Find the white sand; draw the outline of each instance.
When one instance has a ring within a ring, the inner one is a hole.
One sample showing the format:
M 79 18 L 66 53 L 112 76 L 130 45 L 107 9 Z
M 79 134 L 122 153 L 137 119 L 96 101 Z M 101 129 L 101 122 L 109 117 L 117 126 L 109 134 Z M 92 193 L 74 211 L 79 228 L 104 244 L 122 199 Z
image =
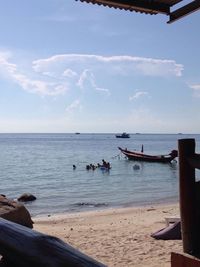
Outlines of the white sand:
M 84 253 L 92 257 L 110 267 L 116 266 L 121 267 L 131 266 L 132 267 L 170 267 L 170 256 L 171 252 L 182 252 L 182 240 L 172 240 L 166 241 L 160 240 L 156 240 L 149 235 L 154 232 L 166 226 L 165 217 L 179 217 L 179 209 L 178 204 L 171 204 L 169 205 L 157 205 L 146 207 L 135 208 L 115 209 L 91 212 L 83 212 L 74 214 L 58 215 L 49 217 L 33 218 L 34 222 L 34 229 L 41 232 L 55 236 L 61 239 L 65 242 L 75 247 Z

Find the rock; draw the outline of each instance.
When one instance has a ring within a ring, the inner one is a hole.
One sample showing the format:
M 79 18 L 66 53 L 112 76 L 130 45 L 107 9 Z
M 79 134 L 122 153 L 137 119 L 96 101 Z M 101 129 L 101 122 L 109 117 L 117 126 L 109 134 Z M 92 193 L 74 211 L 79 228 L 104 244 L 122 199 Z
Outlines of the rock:
M 33 201 L 37 199 L 36 198 L 34 195 L 27 193 L 25 193 L 21 195 L 17 200 L 23 202 Z
M 33 228 L 33 222 L 30 215 L 29 211 L 25 208 L 23 204 L 16 202 L 18 201 L 11 200 L 1 195 L 0 196 L 0 217 L 4 218 L 5 219 L 22 225 L 31 228 Z

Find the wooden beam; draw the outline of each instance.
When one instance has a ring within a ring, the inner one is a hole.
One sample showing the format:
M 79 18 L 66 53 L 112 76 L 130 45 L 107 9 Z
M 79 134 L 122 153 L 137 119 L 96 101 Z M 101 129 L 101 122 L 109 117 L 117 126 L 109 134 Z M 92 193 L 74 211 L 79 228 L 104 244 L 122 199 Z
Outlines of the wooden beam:
M 199 8 L 200 10 L 200 0 L 196 0 L 192 2 L 174 11 L 170 13 L 169 17 L 170 19 L 167 23 L 169 24 L 176 21 L 177 20 L 198 10 Z
M 93 259 L 55 237 L 46 235 L 33 230 L 18 224 L 8 221 L 4 219 L 0 218 L 0 253 L 3 257 L 3 261 L 10 266 L 15 267 L 55 267 L 104 267 L 106 266 L 102 264 Z

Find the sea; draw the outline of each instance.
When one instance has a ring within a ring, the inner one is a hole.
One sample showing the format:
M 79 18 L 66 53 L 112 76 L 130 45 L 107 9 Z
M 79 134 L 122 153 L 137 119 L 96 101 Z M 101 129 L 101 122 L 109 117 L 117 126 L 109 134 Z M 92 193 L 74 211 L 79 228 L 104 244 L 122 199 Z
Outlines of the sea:
M 37 216 L 104 209 L 110 208 L 140 206 L 159 203 L 168 203 L 178 201 L 179 196 L 178 187 L 178 159 L 170 164 L 141 162 L 131 161 L 121 154 L 118 147 L 126 148 L 132 150 L 140 151 L 143 144 L 145 154 L 146 153 L 154 155 L 159 154 L 167 154 L 174 149 L 178 149 L 178 140 L 186 138 L 195 138 L 196 142 L 196 151 L 200 150 L 200 135 L 178 134 L 130 134 L 130 138 L 116 138 L 114 134 L 92 134 L 78 133 L 46 134 L 0 134 L 0 194 L 3 194 L 12 199 L 16 199 L 24 193 L 30 193 L 36 196 L 36 200 L 25 205 L 32 216 Z M 99 169 L 91 170 L 86 170 L 86 165 L 93 164 L 102 163 L 102 159 L 110 162 L 111 168 L 109 171 Z M 76 166 L 75 170 L 72 165 Z M 136 169 L 134 165 L 138 165 Z

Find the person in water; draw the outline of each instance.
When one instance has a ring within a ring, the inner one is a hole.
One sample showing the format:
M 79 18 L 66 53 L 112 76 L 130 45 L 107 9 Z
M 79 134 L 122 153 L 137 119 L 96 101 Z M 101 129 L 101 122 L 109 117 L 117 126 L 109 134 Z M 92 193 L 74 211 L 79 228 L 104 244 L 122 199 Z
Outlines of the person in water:
M 102 166 L 108 169 L 110 169 L 110 163 L 105 161 L 106 160 L 102 159 L 102 164 L 103 162 Z
M 77 169 L 76 168 L 76 165 L 73 165 L 73 170 Z
M 105 167 L 107 166 L 107 162 L 103 159 L 102 160 L 102 166 Z

